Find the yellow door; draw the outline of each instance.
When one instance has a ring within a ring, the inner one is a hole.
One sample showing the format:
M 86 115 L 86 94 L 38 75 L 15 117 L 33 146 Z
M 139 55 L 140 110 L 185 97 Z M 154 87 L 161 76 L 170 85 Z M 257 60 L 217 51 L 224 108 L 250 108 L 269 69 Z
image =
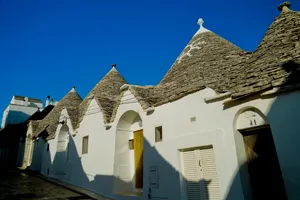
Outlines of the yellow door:
M 143 188 L 143 130 L 139 130 L 139 131 L 134 132 L 134 149 L 135 167 L 135 187 L 138 188 Z

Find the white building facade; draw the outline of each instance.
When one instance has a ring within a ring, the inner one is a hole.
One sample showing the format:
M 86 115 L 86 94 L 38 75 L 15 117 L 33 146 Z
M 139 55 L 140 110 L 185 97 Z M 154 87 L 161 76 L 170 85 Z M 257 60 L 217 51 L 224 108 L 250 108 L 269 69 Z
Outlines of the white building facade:
M 246 52 L 203 27 L 203 20 L 198 21 L 200 28 L 193 37 L 161 82 L 156 86 L 129 86 L 114 66 L 82 101 L 74 87 L 37 126 L 27 131 L 37 143 L 33 153 L 31 168 L 43 174 L 90 190 L 114 199 L 167 199 L 171 200 L 212 199 L 257 199 L 261 198 L 286 199 L 299 199 L 300 177 L 299 140 L 298 127 L 300 115 L 297 111 L 300 94 L 297 89 L 300 82 L 297 74 L 300 67 L 300 46 L 298 45 L 300 36 L 300 13 L 289 10 L 289 3 L 279 5 L 281 12 L 270 27 L 261 43 L 255 52 L 251 53 Z
M 31 98 L 20 96 L 13 96 L 8 107 L 4 110 L 3 114 L 1 127 L 3 128 L 8 124 L 13 124 L 20 123 L 25 121 L 39 109 L 43 109 L 42 101 L 38 99 Z

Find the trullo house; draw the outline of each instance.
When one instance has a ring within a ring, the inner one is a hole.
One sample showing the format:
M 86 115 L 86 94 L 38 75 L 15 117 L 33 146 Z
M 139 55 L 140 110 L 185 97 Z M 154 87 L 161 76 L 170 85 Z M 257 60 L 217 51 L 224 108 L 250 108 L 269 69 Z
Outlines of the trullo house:
M 43 120 L 32 121 L 27 132 L 33 137 L 30 168 L 37 170 L 44 174 L 115 199 L 166 199 L 170 200 L 221 199 L 300 199 L 300 133 L 299 91 L 300 81 L 300 13 L 289 9 L 290 4 L 286 2 L 279 6 L 280 14 L 269 27 L 262 40 L 254 52 L 247 52 L 208 29 L 204 28 L 202 19 L 197 20 L 200 27 L 158 85 L 154 86 L 138 86 L 128 84 L 118 71 L 115 65 L 96 85 L 82 101 L 74 88 L 61 100 Z

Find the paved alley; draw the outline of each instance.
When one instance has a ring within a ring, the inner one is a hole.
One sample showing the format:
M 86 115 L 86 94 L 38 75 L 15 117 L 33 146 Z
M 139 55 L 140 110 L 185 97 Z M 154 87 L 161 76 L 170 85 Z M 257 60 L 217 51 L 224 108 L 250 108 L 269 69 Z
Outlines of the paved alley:
M 8 170 L 0 169 L 0 200 L 41 200 L 45 199 L 58 200 L 81 200 L 92 199 L 87 196 L 82 195 L 72 191 L 60 186 L 56 185 L 44 180 L 34 176 L 26 174 L 21 171 L 15 170 Z

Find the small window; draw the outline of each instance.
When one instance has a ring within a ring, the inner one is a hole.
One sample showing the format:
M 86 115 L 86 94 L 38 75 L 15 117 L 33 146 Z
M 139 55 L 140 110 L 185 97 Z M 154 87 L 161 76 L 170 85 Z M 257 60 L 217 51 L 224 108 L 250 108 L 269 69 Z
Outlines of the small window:
M 134 149 L 134 140 L 132 139 L 130 140 L 129 141 L 129 149 L 132 150 Z
M 84 136 L 82 142 L 82 154 L 87 154 L 88 152 L 88 136 Z
M 47 144 L 47 152 L 49 152 L 49 144 Z
M 162 141 L 162 126 L 158 126 L 160 127 L 155 127 L 155 142 L 159 142 Z

